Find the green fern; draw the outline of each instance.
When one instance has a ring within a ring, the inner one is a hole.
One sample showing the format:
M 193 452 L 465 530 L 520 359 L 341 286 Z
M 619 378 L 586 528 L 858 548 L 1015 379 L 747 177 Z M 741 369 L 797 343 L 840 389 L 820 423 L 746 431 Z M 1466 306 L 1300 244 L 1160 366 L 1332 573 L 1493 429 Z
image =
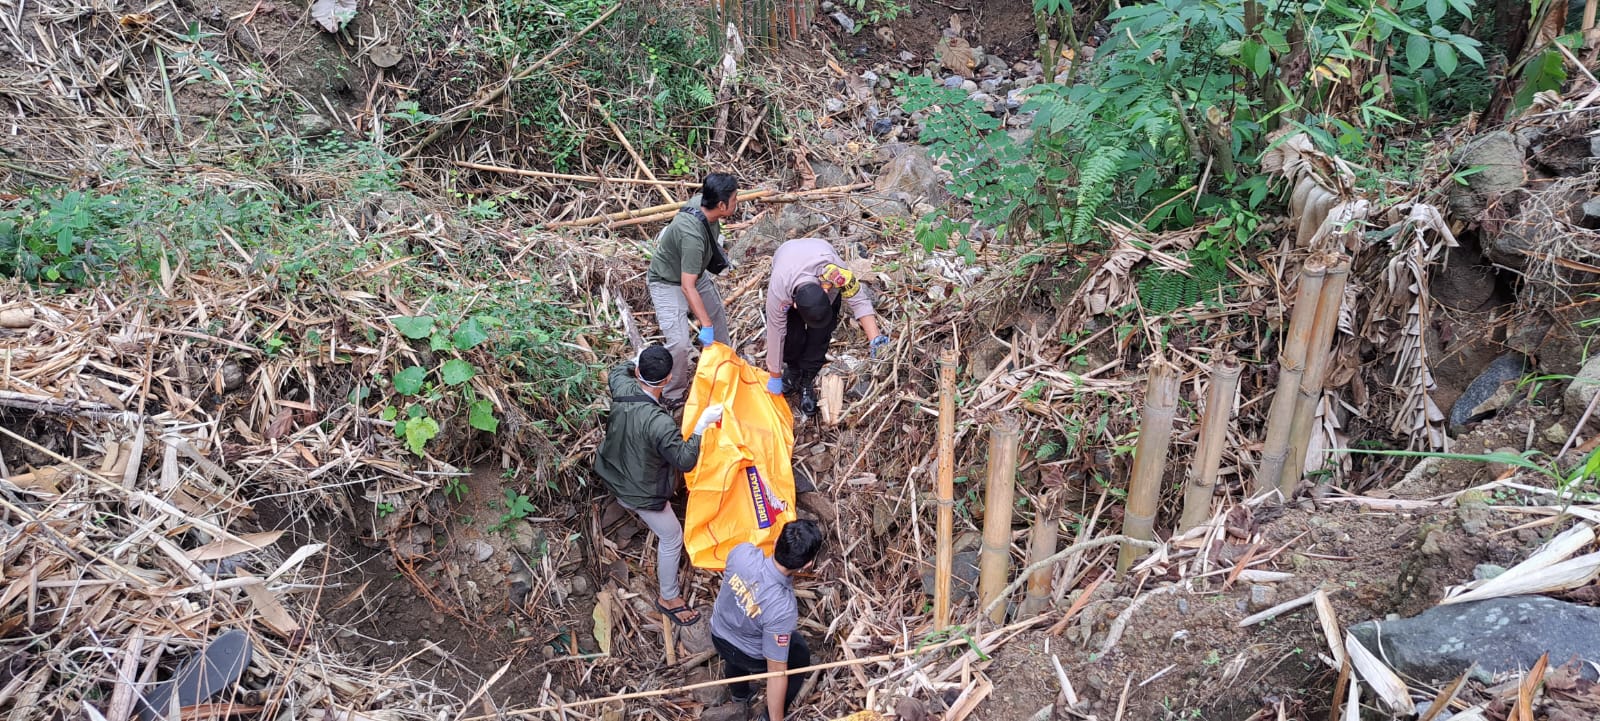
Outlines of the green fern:
M 1141 305 L 1147 313 L 1158 315 L 1168 314 L 1207 299 L 1214 299 L 1219 287 L 1225 288 L 1230 285 L 1227 268 L 1211 253 L 1191 252 L 1187 254 L 1191 265 L 1186 274 L 1154 266 L 1146 267 L 1139 272 L 1138 291 Z
M 1113 184 L 1126 150 L 1120 145 L 1104 145 L 1094 151 L 1080 168 L 1077 191 L 1077 207 L 1072 221 L 1071 239 L 1075 244 L 1087 240 L 1094 228 L 1100 206 L 1110 197 L 1114 188 Z

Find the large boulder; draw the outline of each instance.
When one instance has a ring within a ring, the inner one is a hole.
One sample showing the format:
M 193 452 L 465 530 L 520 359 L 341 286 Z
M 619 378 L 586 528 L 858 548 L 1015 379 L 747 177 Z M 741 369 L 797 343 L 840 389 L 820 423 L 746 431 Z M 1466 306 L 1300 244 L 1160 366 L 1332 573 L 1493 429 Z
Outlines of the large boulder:
M 875 184 L 875 192 L 885 196 L 893 196 L 898 193 L 904 193 L 914 201 L 938 205 L 948 201 L 949 195 L 945 188 L 945 174 L 932 159 L 927 149 L 920 146 L 909 145 L 903 147 L 880 169 Z
M 1389 662 L 1400 674 L 1432 682 L 1448 682 L 1473 665 L 1481 678 L 1532 668 L 1542 654 L 1549 653 L 1551 666 L 1564 665 L 1574 658 L 1600 664 L 1600 609 L 1538 596 L 1517 596 L 1435 607 L 1415 617 L 1391 621 L 1371 621 L 1351 627 L 1349 632 L 1370 650 Z

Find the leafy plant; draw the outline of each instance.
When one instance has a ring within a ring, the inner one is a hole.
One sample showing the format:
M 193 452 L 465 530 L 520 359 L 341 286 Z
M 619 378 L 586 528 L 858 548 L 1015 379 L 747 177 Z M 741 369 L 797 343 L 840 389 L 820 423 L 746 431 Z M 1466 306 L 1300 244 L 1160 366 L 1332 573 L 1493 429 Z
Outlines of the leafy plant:
M 461 502 L 468 491 L 468 487 L 465 478 L 460 476 L 456 476 L 449 479 L 446 483 L 444 489 L 445 494 L 456 502 Z
M 495 525 L 490 528 L 491 532 L 503 530 L 509 527 L 512 522 L 526 518 L 536 510 L 529 497 L 510 488 L 505 488 L 504 493 L 504 511 Z

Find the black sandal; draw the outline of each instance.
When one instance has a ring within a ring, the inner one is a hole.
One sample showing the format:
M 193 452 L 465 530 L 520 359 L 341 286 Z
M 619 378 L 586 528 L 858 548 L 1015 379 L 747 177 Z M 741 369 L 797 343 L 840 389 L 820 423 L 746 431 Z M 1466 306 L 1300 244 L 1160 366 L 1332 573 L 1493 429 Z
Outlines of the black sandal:
M 695 625 L 703 617 L 700 613 L 685 603 L 681 605 L 671 608 L 666 607 L 658 599 L 654 604 L 656 608 L 662 612 L 674 625 L 681 627 L 686 627 Z M 685 621 L 678 615 L 685 612 L 693 613 L 693 617 L 689 621 Z

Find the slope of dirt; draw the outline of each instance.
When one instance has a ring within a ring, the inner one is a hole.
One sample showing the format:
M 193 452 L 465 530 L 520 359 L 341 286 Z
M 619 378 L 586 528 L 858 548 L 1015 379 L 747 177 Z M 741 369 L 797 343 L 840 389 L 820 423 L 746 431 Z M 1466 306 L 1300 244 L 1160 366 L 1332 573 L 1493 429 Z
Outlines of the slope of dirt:
M 1125 703 L 1127 718 L 1170 720 L 1270 718 L 1326 719 L 1337 671 L 1322 659 L 1329 656 L 1328 643 L 1313 610 L 1308 606 L 1246 629 L 1237 622 L 1259 609 L 1249 608 L 1250 584 L 1240 580 L 1227 587 L 1219 575 L 1197 581 L 1192 592 L 1153 596 L 1134 615 L 1118 645 L 1103 657 L 1096 657 L 1109 625 L 1128 605 L 1136 589 L 1125 588 L 1111 601 L 1092 601 L 1060 635 L 1032 632 L 1004 646 L 989 673 L 996 686 L 983 718 L 999 721 L 1023 721 L 1054 700 L 1060 691 L 1049 655 L 1058 656 L 1087 711 L 1108 719 Z M 1434 605 L 1448 586 L 1471 580 L 1477 564 L 1513 565 L 1555 532 L 1550 526 L 1523 528 L 1530 516 L 1495 508 L 1543 501 L 1499 493 L 1485 494 L 1488 507 L 1464 508 L 1444 504 L 1408 511 L 1367 510 L 1353 503 L 1327 502 L 1314 508 L 1308 500 L 1284 511 L 1258 513 L 1261 535 L 1255 558 L 1271 556 L 1271 564 L 1253 567 L 1292 573 L 1294 578 L 1269 585 L 1275 603 L 1326 588 L 1342 627 L 1393 614 L 1410 617 Z M 1508 446 L 1520 450 L 1530 427 L 1536 429 L 1534 446 L 1553 454 L 1559 445 L 1542 438 L 1542 431 L 1567 415 L 1545 406 L 1521 406 L 1482 423 L 1455 442 L 1460 452 L 1484 452 Z M 1498 470 L 1468 460 L 1438 464 L 1387 490 L 1372 491 L 1374 497 L 1427 500 L 1494 480 Z

